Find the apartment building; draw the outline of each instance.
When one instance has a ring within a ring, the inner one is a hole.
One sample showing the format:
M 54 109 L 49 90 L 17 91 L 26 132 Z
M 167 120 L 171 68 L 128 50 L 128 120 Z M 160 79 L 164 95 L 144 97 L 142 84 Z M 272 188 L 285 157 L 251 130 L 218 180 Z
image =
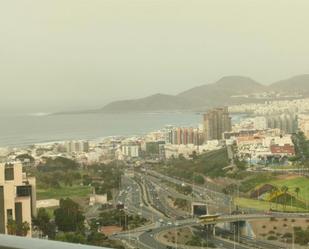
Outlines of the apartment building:
M 217 108 L 210 110 L 205 114 L 204 115 L 204 129 L 205 139 L 208 140 L 219 140 L 223 138 L 223 133 L 231 131 L 232 127 L 231 120 L 231 116 L 230 118 L 227 106 L 222 108 Z
M 168 136 L 167 143 L 180 145 L 183 144 L 185 145 L 190 144 L 199 145 L 203 144 L 204 140 L 203 139 L 203 131 L 196 128 L 188 128 L 182 127 L 184 128 L 177 127 L 179 128 L 175 128 L 170 131 L 169 130 Z
M 26 236 L 31 236 L 31 224 L 32 216 L 36 216 L 36 182 L 34 177 L 27 177 L 25 173 L 22 172 L 22 163 L 1 163 L 0 166 L 0 233 L 4 234 L 8 234 L 8 222 L 15 221 L 17 226 L 18 226 L 26 222 L 30 225 L 30 230 Z

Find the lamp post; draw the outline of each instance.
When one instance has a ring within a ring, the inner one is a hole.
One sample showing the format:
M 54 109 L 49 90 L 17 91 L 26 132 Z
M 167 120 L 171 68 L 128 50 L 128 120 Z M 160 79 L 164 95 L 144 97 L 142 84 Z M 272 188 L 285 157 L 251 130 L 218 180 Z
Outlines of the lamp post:
M 234 228 L 234 239 L 233 248 L 236 249 L 236 226 L 237 225 L 233 224 Z
M 292 249 L 295 249 L 295 236 L 294 225 L 292 225 Z

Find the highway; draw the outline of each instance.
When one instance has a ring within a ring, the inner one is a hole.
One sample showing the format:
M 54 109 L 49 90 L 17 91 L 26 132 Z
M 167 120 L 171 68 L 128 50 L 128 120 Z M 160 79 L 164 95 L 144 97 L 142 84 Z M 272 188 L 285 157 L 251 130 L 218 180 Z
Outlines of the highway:
M 131 214 L 138 214 L 151 221 L 147 226 L 131 231 L 115 234 L 112 238 L 117 239 L 124 240 L 135 248 L 137 247 L 147 249 L 153 248 L 157 249 L 176 248 L 170 245 L 164 244 L 157 239 L 158 235 L 163 232 L 184 227 L 201 226 L 206 225 L 199 220 L 191 218 L 188 214 L 184 219 L 176 210 L 169 207 L 163 196 L 171 195 L 173 196 L 177 194 L 176 190 L 164 185 L 157 176 L 136 173 L 134 178 L 132 177 L 124 176 L 122 180 L 122 189 L 116 201 L 123 203 L 127 212 Z M 210 239 L 218 248 L 233 248 L 240 249 L 257 248 L 273 249 L 281 248 L 266 242 L 254 240 L 248 237 L 241 236 L 240 241 L 245 244 L 239 244 L 216 236 Z M 287 217 L 287 214 L 275 214 L 271 215 L 259 214 L 246 214 L 244 215 L 223 215 L 216 221 L 207 222 L 206 224 L 213 224 L 229 222 L 247 221 L 259 219 L 268 219 L 272 216 L 279 217 Z M 216 194 L 220 200 L 230 201 L 225 195 L 211 190 L 206 192 L 203 188 L 203 193 L 212 194 L 212 198 Z M 168 177 L 164 178 L 177 184 L 182 184 L 180 180 Z M 304 214 L 289 214 L 290 217 L 304 217 Z M 179 245 L 176 247 L 180 249 L 187 249 L 187 246 Z M 199 198 L 205 200 L 204 195 L 199 194 Z M 201 188 L 195 188 L 198 194 L 200 189 Z
M 196 219 L 188 219 L 186 220 L 178 221 L 170 225 L 167 225 L 144 231 L 138 231 L 140 233 L 130 234 L 131 237 L 135 235 L 136 240 L 143 248 L 147 248 L 166 249 L 168 245 L 161 242 L 157 239 L 158 235 L 163 232 L 169 230 L 178 229 L 182 227 L 188 227 L 202 224 Z M 269 218 L 269 216 L 261 215 L 238 215 L 236 216 L 225 216 L 220 218 L 220 220 L 207 223 L 208 224 L 213 224 L 223 222 L 228 222 L 243 220 L 249 220 L 262 219 Z M 210 239 L 212 241 L 220 248 L 230 248 L 243 249 L 252 248 L 245 245 L 240 244 L 217 237 Z M 117 237 L 124 239 L 129 236 L 128 232 L 124 234 L 118 234 Z M 182 245 L 178 245 L 177 248 L 182 249 L 188 248 Z
M 117 197 L 117 201 L 124 204 L 125 210 L 127 212 L 135 215 L 137 214 L 153 222 L 160 219 L 165 219 L 166 217 L 155 209 L 151 207 L 150 203 L 148 203 L 145 197 L 146 196 L 142 196 L 142 190 L 138 183 L 136 182 L 132 179 L 128 177 L 123 177 L 122 182 L 122 189 L 120 192 L 119 196 Z
M 218 206 L 222 206 L 226 207 L 230 205 L 231 201 L 231 197 L 220 192 L 218 192 L 218 187 L 217 189 L 211 184 L 210 183 L 206 184 L 206 187 L 197 186 L 187 182 L 184 182 L 184 180 L 176 179 L 159 173 L 151 170 L 150 170 L 146 172 L 148 174 L 159 179 L 161 179 L 178 185 L 182 185 L 184 183 L 192 187 L 194 195 L 197 196 L 204 201 L 208 202 L 210 204 L 214 204 Z

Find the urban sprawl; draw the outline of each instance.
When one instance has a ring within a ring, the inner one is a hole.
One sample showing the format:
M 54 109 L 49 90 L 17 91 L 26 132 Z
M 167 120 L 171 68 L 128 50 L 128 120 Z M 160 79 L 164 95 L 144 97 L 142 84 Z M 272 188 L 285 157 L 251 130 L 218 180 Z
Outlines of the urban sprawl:
M 38 237 L 53 236 L 40 227 L 41 223 L 33 220 L 44 209 L 60 210 L 69 196 L 46 194 L 47 190 L 54 187 L 69 186 L 73 188 L 77 182 L 81 190 L 89 191 L 83 196 L 88 200 L 79 203 L 84 209 L 87 226 L 92 227 L 91 221 L 95 220 L 97 225 L 96 230 L 114 240 L 119 240 L 134 246 L 139 242 L 129 240 L 124 230 L 148 227 L 144 232 L 136 235 L 143 245 L 152 248 L 163 244 L 168 248 L 175 248 L 175 232 L 163 232 L 169 228 L 190 226 L 197 214 L 200 222 L 204 222 L 207 229 L 213 233 L 213 227 L 218 219 L 223 219 L 225 223 L 229 221 L 240 226 L 233 217 L 225 216 L 219 217 L 218 213 L 236 214 L 238 219 L 250 220 L 256 214 L 258 219 L 270 214 L 265 211 L 278 211 L 280 206 L 284 212 L 289 209 L 285 206 L 290 205 L 290 210 L 299 201 L 298 210 L 307 210 L 308 199 L 298 196 L 300 191 L 281 188 L 275 192 L 276 186 L 268 184 L 255 185 L 242 192 L 251 191 L 250 200 L 266 202 L 266 197 L 272 199 L 262 213 L 256 213 L 248 208 L 242 208 L 241 197 L 249 199 L 249 196 L 239 196 L 239 189 L 233 189 L 234 180 L 226 180 L 216 189 L 219 184 L 206 175 L 201 178 L 202 173 L 197 174 L 199 178 L 193 174 L 193 183 L 187 179 L 165 174 L 162 170 L 156 171 L 156 165 L 165 165 L 167 172 L 172 172 L 168 166 L 168 162 L 174 161 L 182 167 L 181 159 L 188 165 L 204 155 L 208 155 L 226 149 L 228 164 L 225 168 L 231 175 L 235 172 L 246 172 L 252 174 L 264 172 L 284 172 L 294 177 L 295 173 L 308 177 L 303 164 L 295 170 L 292 166 L 304 158 L 299 158 L 300 135 L 305 139 L 309 139 L 309 99 L 296 99 L 298 100 L 273 101 L 257 104 L 247 104 L 213 108 L 201 114 L 201 122 L 193 127 L 179 127 L 175 125 L 167 125 L 161 129 L 144 135 L 124 137 L 118 136 L 108 137 L 98 140 L 77 140 L 38 144 L 14 148 L 4 147 L 0 149 L 0 204 L 3 199 L 0 209 L 0 233 Z M 134 213 L 140 216 L 140 220 L 132 219 L 130 224 L 106 224 L 98 216 L 99 209 L 94 209 L 98 205 L 109 212 L 124 212 L 129 217 Z M 116 168 L 120 165 L 125 167 L 118 183 L 105 178 L 107 173 L 112 177 L 118 177 Z M 280 196 L 294 191 L 289 196 L 290 204 L 276 201 Z M 91 169 L 93 165 L 110 165 L 111 170 L 106 172 L 100 168 Z M 47 169 L 51 162 L 61 166 L 55 169 L 58 174 Z M 209 242 L 226 249 L 224 242 L 214 239 Z M 54 218 L 58 229 L 61 230 L 61 222 L 57 221 L 58 214 L 55 210 Z M 261 244 L 261 248 L 281 248 L 271 245 Z M 73 170 L 77 164 L 79 175 L 73 176 Z M 277 233 L 278 244 L 285 240 Z M 71 168 L 63 170 L 61 165 L 70 165 Z M 180 237 L 185 228 L 177 232 Z M 239 237 L 237 243 L 243 243 Z M 63 172 L 73 177 L 68 178 Z M 184 206 L 189 203 L 189 210 Z M 292 244 L 290 236 L 286 237 Z M 105 191 L 102 186 L 109 188 Z M 137 225 L 133 227 L 133 220 Z

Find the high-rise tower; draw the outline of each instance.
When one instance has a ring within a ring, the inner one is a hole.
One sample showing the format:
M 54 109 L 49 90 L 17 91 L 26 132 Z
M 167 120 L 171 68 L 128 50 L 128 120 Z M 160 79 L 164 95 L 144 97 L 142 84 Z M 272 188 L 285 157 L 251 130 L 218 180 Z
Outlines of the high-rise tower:
M 222 139 L 222 136 L 224 132 L 226 132 L 231 131 L 232 127 L 231 122 L 231 117 L 229 116 L 228 107 L 224 107 L 222 108 L 215 108 L 210 110 L 205 114 L 204 115 L 204 129 L 205 139 L 208 140 L 213 140 L 217 139 L 218 140 Z

